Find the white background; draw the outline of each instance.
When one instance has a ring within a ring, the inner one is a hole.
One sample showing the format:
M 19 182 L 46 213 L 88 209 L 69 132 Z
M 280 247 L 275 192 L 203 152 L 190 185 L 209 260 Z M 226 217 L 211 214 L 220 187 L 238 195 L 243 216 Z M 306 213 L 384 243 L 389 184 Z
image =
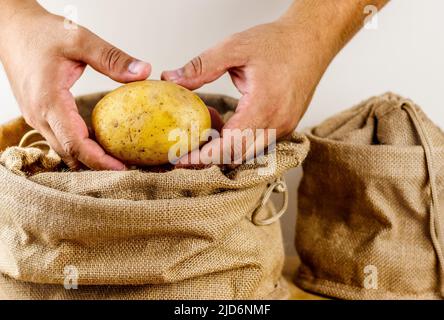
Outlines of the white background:
M 442 16 L 444 1 L 436 0 L 393 0 L 378 16 L 378 28 L 374 30 L 363 29 L 335 60 L 322 80 L 309 110 L 299 128 L 315 125 L 327 117 L 368 97 L 388 91 L 394 91 L 415 100 L 437 124 L 444 128 L 444 108 L 443 104 L 444 84 L 442 77 L 444 70 L 444 20 Z M 139 58 L 151 62 L 154 68 L 152 78 L 158 78 L 162 70 L 178 67 L 188 60 L 232 33 L 237 32 L 257 24 L 271 21 L 282 15 L 292 0 L 165 0 L 159 1 L 121 0 L 41 0 L 41 4 L 54 13 L 63 14 L 66 5 L 74 5 L 78 10 L 79 22 L 110 42 Z M 294 224 L 296 213 L 299 171 L 295 170 L 288 175 L 291 203 L 283 224 L 287 251 L 293 252 Z M 76 95 L 114 88 L 118 85 L 89 69 L 73 90 Z M 4 73 L 0 68 L 0 121 L 3 122 L 20 114 Z M 202 91 L 238 95 L 227 77 L 206 87 Z

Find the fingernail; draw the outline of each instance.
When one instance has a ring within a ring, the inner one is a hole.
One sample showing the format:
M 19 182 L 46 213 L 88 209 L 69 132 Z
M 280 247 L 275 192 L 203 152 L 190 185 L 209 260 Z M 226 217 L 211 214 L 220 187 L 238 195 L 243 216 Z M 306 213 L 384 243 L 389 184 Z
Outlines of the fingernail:
M 125 165 L 120 163 L 115 163 L 117 164 L 113 164 L 110 168 L 111 171 L 126 171 L 128 170 L 126 166 Z
M 175 70 L 166 72 L 167 80 L 174 82 L 178 80 L 183 77 L 184 73 L 184 72 L 183 68 Z
M 136 60 L 136 61 L 131 62 L 129 66 L 128 67 L 128 71 L 132 74 L 138 74 L 142 73 L 149 64 L 141 61 Z

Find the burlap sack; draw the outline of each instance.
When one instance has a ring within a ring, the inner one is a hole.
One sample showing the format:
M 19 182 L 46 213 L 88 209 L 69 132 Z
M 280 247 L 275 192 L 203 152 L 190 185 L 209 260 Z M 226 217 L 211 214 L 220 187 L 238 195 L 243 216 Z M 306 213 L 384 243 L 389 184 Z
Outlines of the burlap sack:
M 333 117 L 311 130 L 308 135 L 311 145 L 311 150 L 303 167 L 304 175 L 299 190 L 299 208 L 297 226 L 296 246 L 302 262 L 295 281 L 300 287 L 316 293 L 344 299 L 425 299 L 442 298 L 443 284 L 443 217 L 438 207 L 444 208 L 444 133 L 432 123 L 419 108 L 411 102 L 393 94 L 386 94 L 368 100 L 351 109 Z
M 0 165 L 0 298 L 13 299 L 263 299 L 283 299 L 288 295 L 281 275 L 284 259 L 281 231 L 279 222 L 259 226 L 260 222 L 278 213 L 270 202 L 261 207 L 264 194 L 278 186 L 282 187 L 282 183 L 273 184 L 289 169 L 300 165 L 308 151 L 309 142 L 304 136 L 294 135 L 291 140 L 279 143 L 276 150 L 277 171 L 262 175 L 258 174 L 259 166 L 244 165 L 226 174 L 216 166 L 202 170 L 178 170 L 162 173 L 144 172 L 136 170 L 124 172 L 52 172 L 21 176 Z M 20 119 L 14 123 L 0 128 L 0 145 L 4 148 L 18 143 L 22 135 L 30 129 Z M 236 103 L 235 99 L 208 95 L 203 99 L 223 113 L 232 110 Z M 78 105 L 83 116 L 89 121 L 91 108 L 103 95 L 93 95 L 78 99 Z M 256 224 L 251 221 L 256 212 Z M 78 289 L 64 289 L 74 287 L 77 282 Z

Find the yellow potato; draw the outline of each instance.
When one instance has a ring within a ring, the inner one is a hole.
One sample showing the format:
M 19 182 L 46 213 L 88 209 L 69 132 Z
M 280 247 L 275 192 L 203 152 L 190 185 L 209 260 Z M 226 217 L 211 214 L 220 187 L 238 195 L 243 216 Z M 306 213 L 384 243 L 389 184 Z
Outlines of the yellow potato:
M 194 93 L 182 87 L 170 82 L 158 81 L 141 81 L 125 85 L 108 94 L 96 105 L 92 115 L 92 123 L 98 143 L 102 146 L 107 153 L 129 165 L 147 166 L 165 164 L 169 162 L 169 150 L 178 149 L 173 153 L 178 156 L 183 155 L 201 144 L 204 132 L 211 128 L 211 117 L 208 109 L 201 99 Z M 182 130 L 181 141 L 179 136 L 169 135 L 177 132 L 176 128 Z M 182 152 L 177 148 L 179 140 L 182 147 Z M 193 134 L 194 140 L 190 139 Z M 193 145 L 191 141 L 198 144 Z

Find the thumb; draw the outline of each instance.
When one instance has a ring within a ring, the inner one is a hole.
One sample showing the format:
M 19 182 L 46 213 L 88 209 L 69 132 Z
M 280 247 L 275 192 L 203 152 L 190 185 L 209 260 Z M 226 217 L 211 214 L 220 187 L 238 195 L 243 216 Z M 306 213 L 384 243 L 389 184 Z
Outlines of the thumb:
M 82 28 L 79 44 L 72 52 L 70 58 L 85 62 L 97 71 L 107 76 L 116 81 L 124 83 L 141 80 L 145 80 L 151 74 L 151 65 L 148 63 L 140 61 L 136 59 L 102 39 L 93 33 L 86 29 Z
M 208 83 L 215 81 L 231 68 L 237 67 L 242 65 L 242 61 L 233 50 L 234 43 L 232 41 L 228 40 L 204 52 L 200 55 L 189 62 L 183 67 L 172 71 L 164 71 L 161 76 L 162 80 L 170 81 L 174 82 L 191 90 L 197 89 Z

